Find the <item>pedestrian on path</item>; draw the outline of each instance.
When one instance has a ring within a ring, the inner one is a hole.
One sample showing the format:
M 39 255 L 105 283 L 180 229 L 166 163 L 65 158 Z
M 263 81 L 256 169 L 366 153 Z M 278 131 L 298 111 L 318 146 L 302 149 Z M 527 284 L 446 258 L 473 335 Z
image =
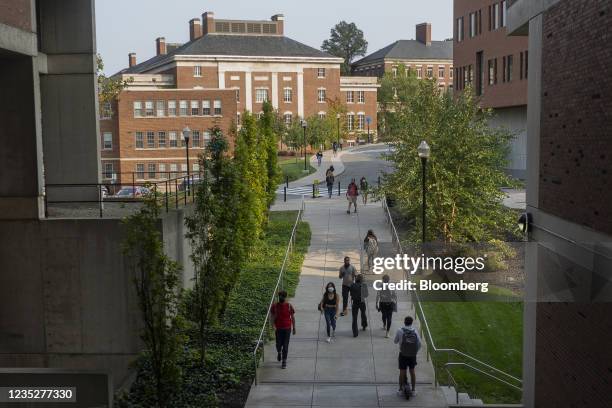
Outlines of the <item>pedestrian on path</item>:
M 352 285 L 355 281 L 356 275 L 356 270 L 354 266 L 350 264 L 350 259 L 347 255 L 344 259 L 344 264 L 339 270 L 339 278 L 342 279 L 342 287 L 343 309 L 341 316 L 346 316 L 348 309 L 348 304 L 350 289 Z
M 295 311 L 292 305 L 286 301 L 287 295 L 287 291 L 280 291 L 278 294 L 278 303 L 273 304 L 271 308 L 271 319 L 275 328 L 277 359 L 280 363 L 282 359 L 282 368 L 286 369 L 289 343 L 291 334 L 296 335 L 295 320 Z
M 335 338 L 336 322 L 338 317 L 339 303 L 339 297 L 336 291 L 335 285 L 333 282 L 329 282 L 326 287 L 323 297 L 319 305 L 319 309 L 324 315 L 326 323 L 327 343 L 331 343 L 333 338 Z M 332 330 L 330 333 L 330 327 Z
M 385 338 L 390 338 L 389 333 L 392 322 L 392 316 L 393 312 L 397 311 L 397 297 L 395 292 L 385 287 L 382 289 L 377 291 L 376 302 L 376 310 L 382 313 L 383 330 L 386 330 Z M 382 279 L 383 284 L 389 283 L 390 279 L 389 275 L 385 274 Z
M 338 146 L 337 142 L 333 142 L 332 146 L 333 156 L 336 157 L 337 155 Z
M 328 191 L 328 198 L 330 198 L 331 200 L 333 190 L 334 180 L 335 182 L 334 172 L 334 168 L 335 167 L 331 166 L 330 167 L 326 172 L 326 183 Z
M 365 206 L 367 204 L 368 192 L 368 188 L 369 186 L 367 180 L 364 175 L 360 180 L 360 188 L 362 197 L 362 201 Z
M 412 326 L 413 318 L 408 315 L 404 321 L 404 327 L 398 329 L 394 339 L 394 343 L 399 345 L 400 350 L 398 360 L 400 373 L 399 376 L 399 388 L 398 395 L 403 395 L 408 399 L 412 396 L 416 395 L 415 387 L 416 383 L 415 368 L 417 364 L 416 357 L 418 352 L 421 347 L 421 341 L 417 332 Z M 408 385 L 406 369 L 409 370 L 411 382 L 411 390 Z
M 355 182 L 355 181 L 354 177 L 351 181 L 351 182 L 347 188 L 346 196 L 348 201 L 348 205 L 347 214 L 350 214 L 351 205 L 355 206 L 354 207 L 354 211 L 356 214 L 357 210 L 357 196 L 359 195 L 358 188 Z
M 369 229 L 365 238 L 363 247 L 366 253 L 367 259 L 367 268 L 370 272 L 374 262 L 374 258 L 377 256 L 379 248 L 378 241 L 376 236 L 373 231 L 373 230 Z
M 361 328 L 365 331 L 367 327 L 366 300 L 368 296 L 368 291 L 367 284 L 363 280 L 363 275 L 359 274 L 356 278 L 355 283 L 350 287 L 350 292 L 352 303 L 352 326 L 353 336 L 357 337 L 359 333 L 358 328 L 357 320 L 359 312 L 361 311 Z
M 316 155 L 317 160 L 318 164 L 318 167 L 322 166 L 321 165 L 322 160 L 323 156 L 323 153 L 319 150 Z

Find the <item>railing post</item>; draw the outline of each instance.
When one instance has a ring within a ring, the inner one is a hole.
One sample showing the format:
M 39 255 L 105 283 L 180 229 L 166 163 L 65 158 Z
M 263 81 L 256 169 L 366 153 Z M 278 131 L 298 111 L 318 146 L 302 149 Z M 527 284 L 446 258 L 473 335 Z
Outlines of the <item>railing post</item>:
M 168 192 L 169 184 L 167 179 L 165 182 L 165 204 L 166 212 L 170 211 L 169 210 L 169 197 Z
M 178 208 L 178 182 L 176 177 L 175 180 L 175 199 L 175 208 L 179 209 Z
M 286 179 L 286 188 L 289 188 L 289 178 L 287 174 Z
M 338 181 L 338 196 L 340 196 L 340 192 L 341 186 L 340 185 L 340 181 Z
M 315 185 L 313 182 L 312 187 L 312 197 L 314 200 L 315 196 Z
M 47 198 L 48 194 L 48 186 L 45 186 L 44 203 L 44 210 L 45 218 L 48 218 L 48 202 Z
M 184 204 L 186 207 L 187 203 L 187 193 L 189 190 L 189 180 L 187 177 L 187 181 L 186 190 L 184 196 Z M 185 178 L 182 179 L 185 180 Z
M 136 173 L 132 172 L 132 180 L 133 194 L 134 198 L 136 194 L 135 185 L 135 174 Z
M 284 202 L 288 201 L 287 200 L 287 187 L 284 187 Z

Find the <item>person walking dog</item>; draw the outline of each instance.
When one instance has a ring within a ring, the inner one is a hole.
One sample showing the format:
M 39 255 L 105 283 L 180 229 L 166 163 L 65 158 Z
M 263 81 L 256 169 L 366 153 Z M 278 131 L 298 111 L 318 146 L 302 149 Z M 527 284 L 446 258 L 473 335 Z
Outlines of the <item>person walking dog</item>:
M 280 291 L 278 294 L 278 302 L 272 305 L 271 311 L 271 319 L 275 328 L 277 357 L 277 361 L 282 361 L 282 368 L 285 369 L 287 365 L 288 348 L 291 334 L 296 335 L 295 315 L 295 311 L 292 305 L 286 301 L 287 295 L 287 291 Z

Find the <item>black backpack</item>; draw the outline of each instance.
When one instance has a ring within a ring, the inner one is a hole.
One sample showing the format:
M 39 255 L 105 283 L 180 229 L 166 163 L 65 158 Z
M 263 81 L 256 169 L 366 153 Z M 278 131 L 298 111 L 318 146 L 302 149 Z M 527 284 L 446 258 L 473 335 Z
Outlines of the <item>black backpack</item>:
M 418 349 L 418 338 L 415 330 L 411 330 L 406 328 L 402 328 L 402 339 L 400 345 L 400 354 L 405 357 L 413 357 L 417 355 Z
M 350 293 L 352 300 L 357 302 L 361 302 L 362 294 L 362 288 L 360 283 L 353 283 L 350 288 Z

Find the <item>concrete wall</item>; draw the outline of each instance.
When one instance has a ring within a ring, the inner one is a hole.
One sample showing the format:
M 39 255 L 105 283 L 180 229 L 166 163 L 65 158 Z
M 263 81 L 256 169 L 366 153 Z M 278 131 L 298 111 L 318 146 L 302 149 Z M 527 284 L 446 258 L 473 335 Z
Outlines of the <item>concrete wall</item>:
M 527 106 L 518 106 L 516 107 L 494 109 L 494 116 L 489 123 L 493 128 L 502 128 L 506 129 L 512 133 L 514 137 L 511 144 L 511 149 L 508 159 L 507 171 L 511 176 L 521 179 L 526 179 L 527 165 L 526 161 L 527 149 Z

